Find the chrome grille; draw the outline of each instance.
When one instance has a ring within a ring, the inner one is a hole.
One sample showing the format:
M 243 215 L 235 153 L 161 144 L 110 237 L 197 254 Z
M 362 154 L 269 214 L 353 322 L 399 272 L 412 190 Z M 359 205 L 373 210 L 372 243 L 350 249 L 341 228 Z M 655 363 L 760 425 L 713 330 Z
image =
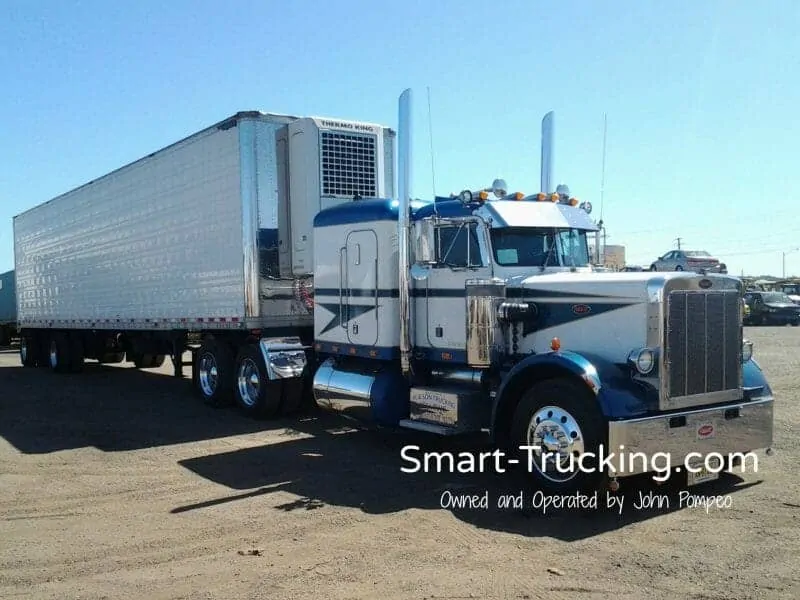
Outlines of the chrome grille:
M 321 163 L 322 191 L 323 195 L 343 196 L 351 198 L 357 195 L 364 198 L 373 198 L 377 196 L 377 136 L 366 134 L 330 132 L 324 130 L 321 134 Z
M 666 383 L 665 394 L 668 399 L 675 399 L 739 389 L 741 378 L 741 356 L 742 340 L 740 295 L 735 291 L 676 290 L 669 293 L 666 300 L 666 322 L 664 352 L 664 360 Z

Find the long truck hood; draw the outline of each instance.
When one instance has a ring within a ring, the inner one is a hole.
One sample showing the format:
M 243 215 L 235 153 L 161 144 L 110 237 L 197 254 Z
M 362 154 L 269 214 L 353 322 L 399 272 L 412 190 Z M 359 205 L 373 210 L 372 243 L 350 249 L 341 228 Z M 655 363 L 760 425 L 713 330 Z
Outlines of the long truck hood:
M 660 303 L 663 299 L 664 289 L 700 289 L 699 282 L 706 280 L 708 289 L 741 289 L 741 283 L 735 278 L 722 275 L 703 276 L 693 272 L 632 272 L 600 273 L 559 272 L 551 273 L 518 275 L 506 278 L 506 295 L 509 302 L 523 302 L 535 305 L 535 312 L 522 323 L 520 350 L 524 352 L 542 352 L 548 350 L 553 337 L 558 337 L 563 348 L 593 354 L 616 363 L 624 363 L 632 349 L 659 344 Z

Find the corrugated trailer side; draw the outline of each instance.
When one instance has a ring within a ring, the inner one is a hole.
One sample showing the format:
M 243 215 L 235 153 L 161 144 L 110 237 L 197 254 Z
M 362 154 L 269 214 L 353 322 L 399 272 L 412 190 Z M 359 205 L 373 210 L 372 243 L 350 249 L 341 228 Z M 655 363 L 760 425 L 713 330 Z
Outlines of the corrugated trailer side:
M 217 406 L 234 402 L 246 414 L 259 417 L 293 412 L 312 397 L 310 391 L 313 360 L 313 265 L 306 260 L 312 241 L 312 216 L 325 206 L 392 192 L 393 132 L 382 125 L 298 117 L 253 111 L 239 113 L 167 147 L 20 214 L 13 219 L 21 364 L 27 367 L 43 366 L 60 373 L 80 371 L 86 358 L 105 363 L 131 362 L 138 368 L 159 367 L 171 356 L 175 375 L 181 377 L 185 364 L 191 364 L 193 387 L 206 403 Z M 182 362 L 185 350 L 192 350 L 192 363 Z
M 15 263 L 17 278 L 18 318 L 23 327 L 158 329 L 186 326 L 199 320 L 234 324 L 246 318 L 240 156 L 239 128 L 214 126 L 18 215 L 14 220 Z

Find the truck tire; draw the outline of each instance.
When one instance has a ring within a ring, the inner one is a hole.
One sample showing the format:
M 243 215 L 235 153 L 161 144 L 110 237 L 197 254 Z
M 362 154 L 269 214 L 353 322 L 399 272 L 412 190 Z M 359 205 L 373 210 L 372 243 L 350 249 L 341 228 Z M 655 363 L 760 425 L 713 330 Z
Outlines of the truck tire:
M 274 418 L 281 412 L 282 396 L 282 381 L 272 381 L 268 378 L 263 358 L 259 349 L 255 344 L 249 344 L 241 348 L 236 360 L 234 395 L 237 407 L 244 414 L 252 418 L 261 419 Z
M 532 385 L 522 397 L 515 411 L 511 428 L 512 452 L 516 453 L 524 470 L 524 476 L 545 492 L 557 494 L 590 493 L 599 488 L 606 476 L 597 466 L 601 444 L 605 449 L 607 436 L 607 424 L 596 401 L 583 383 L 563 378 L 542 380 Z M 541 470 L 545 462 L 542 453 L 550 451 L 556 452 L 555 448 L 566 441 L 566 448 L 558 448 L 563 471 L 569 467 L 568 457 L 570 453 L 576 458 L 583 452 L 593 453 L 581 463 L 574 459 L 572 472 L 559 472 L 552 463 L 549 469 Z M 530 465 L 528 451 L 519 446 L 541 446 L 541 451 L 532 450 L 533 461 Z
M 71 352 L 71 348 L 68 337 L 65 333 L 57 332 L 50 335 L 48 352 L 49 364 L 50 369 L 56 373 L 64 373 L 70 371 L 72 365 Z
M 128 357 L 129 360 L 134 363 L 135 367 L 140 369 L 159 368 L 162 366 L 165 360 L 165 355 L 131 353 Z
M 215 340 L 206 340 L 202 344 L 197 354 L 196 361 L 196 390 L 205 404 L 215 407 L 222 407 L 230 404 L 233 390 L 234 378 L 234 362 L 231 350 L 225 343 Z
M 20 361 L 23 367 L 28 368 L 36 367 L 38 362 L 37 359 L 37 349 L 33 338 L 27 335 L 22 335 L 20 339 Z
M 85 359 L 83 345 L 80 338 L 76 335 L 68 335 L 68 342 L 70 350 L 69 353 L 70 363 L 69 368 L 70 372 L 79 373 L 83 371 L 84 363 Z
M 106 352 L 100 356 L 98 360 L 102 364 L 118 364 L 123 362 L 125 358 L 125 352 Z

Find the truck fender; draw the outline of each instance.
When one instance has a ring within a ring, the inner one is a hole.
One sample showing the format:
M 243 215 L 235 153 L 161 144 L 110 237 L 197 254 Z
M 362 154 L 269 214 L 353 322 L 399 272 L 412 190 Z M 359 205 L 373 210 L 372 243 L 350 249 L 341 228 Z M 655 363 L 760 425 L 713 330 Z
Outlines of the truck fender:
M 602 387 L 601 378 L 595 366 L 582 355 L 569 351 L 555 351 L 530 356 L 515 365 L 504 378 L 494 398 L 491 419 L 491 437 L 493 442 L 503 442 L 516 405 L 525 388 L 534 381 L 557 377 L 565 377 L 582 381 L 595 399 L 599 396 Z

